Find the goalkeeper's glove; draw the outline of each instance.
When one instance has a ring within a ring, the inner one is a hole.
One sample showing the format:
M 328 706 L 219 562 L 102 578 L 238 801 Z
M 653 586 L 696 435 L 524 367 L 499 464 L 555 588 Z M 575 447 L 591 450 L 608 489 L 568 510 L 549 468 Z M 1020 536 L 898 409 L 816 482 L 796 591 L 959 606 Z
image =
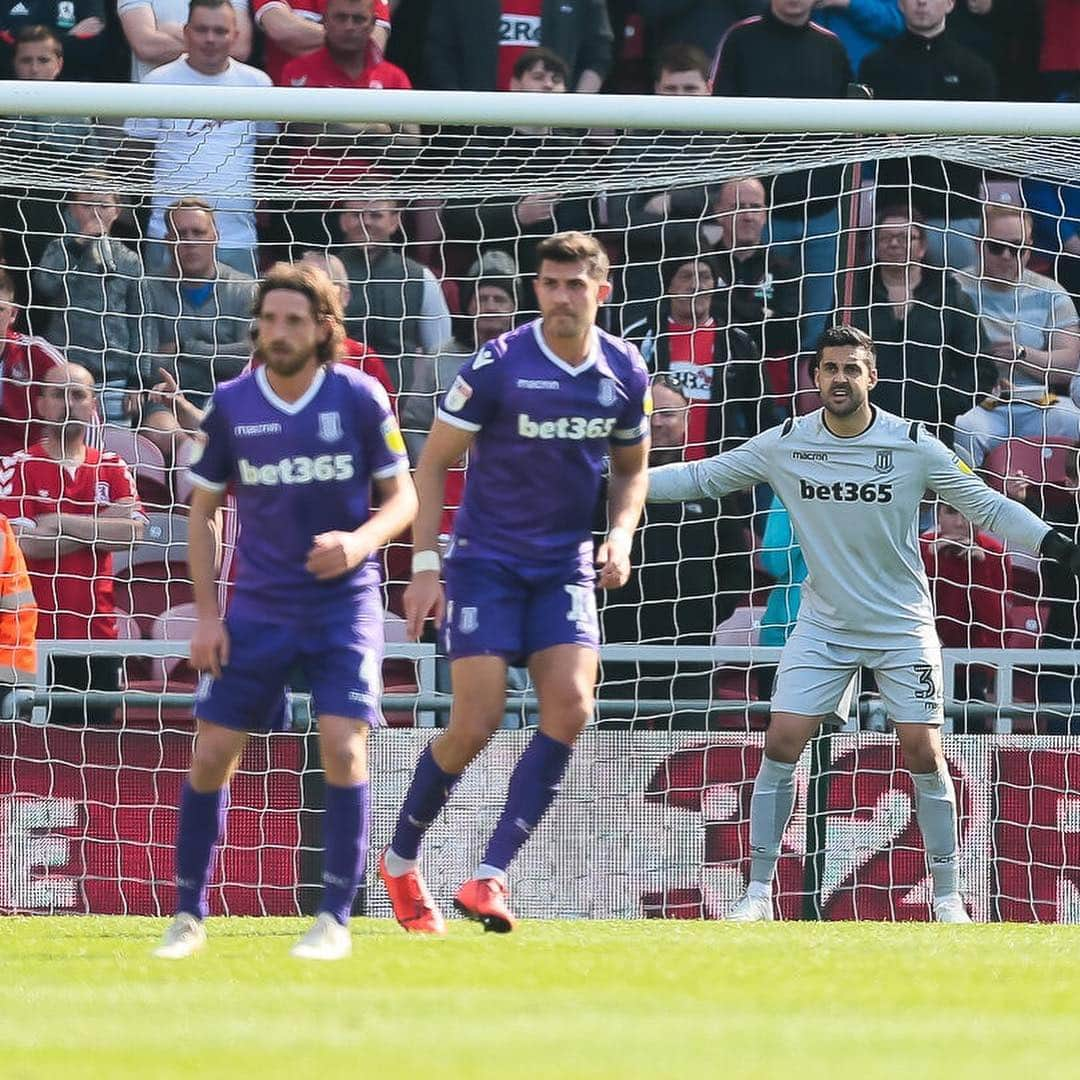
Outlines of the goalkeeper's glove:
M 1045 536 L 1040 545 L 1040 553 L 1046 557 L 1054 559 L 1069 569 L 1074 573 L 1080 575 L 1080 547 L 1061 533 L 1052 528 Z

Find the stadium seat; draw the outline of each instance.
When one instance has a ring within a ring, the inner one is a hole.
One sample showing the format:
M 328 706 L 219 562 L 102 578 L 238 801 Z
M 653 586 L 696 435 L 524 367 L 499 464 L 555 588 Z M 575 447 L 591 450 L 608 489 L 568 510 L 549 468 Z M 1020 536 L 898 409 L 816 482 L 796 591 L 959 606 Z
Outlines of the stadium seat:
M 758 643 L 760 632 L 760 623 L 766 609 L 762 606 L 744 606 L 736 609 L 729 618 L 715 629 L 713 639 L 714 646 L 751 646 Z
M 189 505 L 193 488 L 193 484 L 190 477 L 190 468 L 201 445 L 191 438 L 180 443 L 177 448 L 174 460 L 173 474 L 173 492 L 176 503 L 180 506 L 185 507 Z
M 185 603 L 169 609 L 156 617 L 151 625 L 150 638 L 155 641 L 169 641 L 186 642 L 190 641 L 196 618 L 196 611 L 194 603 Z M 179 682 L 187 686 L 193 685 L 197 680 L 197 676 L 186 658 L 178 656 L 171 657 L 154 657 L 153 664 L 156 675 L 163 684 Z
M 127 551 L 116 552 L 113 557 L 114 573 L 119 573 L 127 568 L 145 563 L 162 562 L 187 564 L 188 520 L 184 515 L 159 512 L 149 513 L 142 541 Z
M 1045 603 L 1012 603 L 1008 611 L 1004 647 L 1012 649 L 1033 649 L 1039 647 L 1049 616 L 1049 604 Z M 1036 702 L 1038 698 L 1036 678 L 1031 669 L 1014 669 L 1012 693 L 1014 702 Z
M 172 502 L 168 473 L 162 453 L 151 441 L 131 430 L 106 424 L 102 429 L 102 445 L 104 450 L 114 452 L 132 469 L 140 498 L 148 507 L 169 507 Z
M 1076 444 L 1061 440 L 1030 441 L 1025 439 L 1013 438 L 1002 443 L 987 455 L 981 466 L 989 485 L 1000 491 L 1004 490 L 1005 480 L 1023 473 L 1030 483 L 1040 488 L 1044 505 L 1067 502 L 1077 498 L 1077 484 L 1069 475 L 1070 460 L 1077 452 Z
M 115 600 L 118 608 L 128 613 L 138 621 L 144 635 L 149 636 L 155 619 L 169 609 L 193 601 L 193 588 L 186 562 L 147 561 L 129 566 L 115 576 Z
M 385 693 L 415 693 L 418 688 L 415 661 L 399 658 L 384 659 L 382 675 Z M 408 642 L 405 620 L 392 612 L 387 612 L 384 621 L 384 633 L 387 644 Z M 414 723 L 414 712 L 410 710 L 396 710 L 383 713 L 386 724 L 391 727 L 411 727 Z

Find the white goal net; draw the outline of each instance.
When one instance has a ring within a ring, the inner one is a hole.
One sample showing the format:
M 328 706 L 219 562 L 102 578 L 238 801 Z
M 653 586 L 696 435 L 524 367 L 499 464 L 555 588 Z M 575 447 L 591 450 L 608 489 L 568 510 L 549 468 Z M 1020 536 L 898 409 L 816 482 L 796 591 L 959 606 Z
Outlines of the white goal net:
M 386 383 L 415 460 L 453 373 L 484 340 L 534 316 L 535 245 L 554 230 L 581 229 L 600 237 L 611 257 L 614 292 L 601 324 L 638 345 L 657 379 L 656 460 L 705 457 L 817 405 L 809 362 L 818 333 L 836 321 L 867 329 L 878 345 L 878 405 L 926 424 L 990 482 L 1075 538 L 1079 523 L 1080 183 L 1075 164 L 1075 108 L 696 100 L 284 90 L 220 93 L 190 87 L 11 85 L 0 91 L 0 306 L 6 328 L 0 408 L 0 511 L 17 522 L 60 512 L 14 461 L 40 441 L 40 389 L 61 357 L 89 370 L 98 400 L 87 438 L 128 466 L 63 509 L 76 515 L 133 495 L 145 520 L 138 541 L 66 537 L 28 562 L 41 613 L 36 684 L 0 726 L 0 910 L 158 913 L 169 908 L 174 809 L 190 746 L 193 673 L 185 659 L 193 612 L 186 549 L 191 417 L 153 389 L 173 379 L 193 410 L 249 363 L 251 301 L 257 276 L 276 261 L 315 260 L 341 288 L 349 360 Z M 717 917 L 741 890 L 746 869 L 748 793 L 758 763 L 776 653 L 792 627 L 805 566 L 784 508 L 761 488 L 717 503 L 649 508 L 635 544 L 634 582 L 602 600 L 605 651 L 596 727 L 581 744 L 562 800 L 515 869 L 517 894 L 527 915 Z M 919 521 L 947 662 L 948 757 L 961 792 L 965 895 L 978 918 L 1080 920 L 1077 675 L 1072 660 L 1080 601 L 1076 581 L 927 500 Z M 926 918 L 929 898 L 911 794 L 870 677 L 844 730 L 805 756 L 778 879 L 784 916 Z M 303 688 L 297 687 L 294 733 L 254 742 L 236 784 L 214 900 L 217 911 L 285 914 L 307 909 L 316 891 L 322 788 Z M 385 551 L 387 731 L 375 751 L 376 844 L 385 837 L 419 745 L 446 719 L 448 678 L 434 641 L 404 642 L 401 601 L 411 547 L 404 536 Z M 437 893 L 472 856 L 523 736 L 504 733 L 462 788 L 427 852 Z M 524 673 L 514 673 L 505 726 L 528 727 L 536 704 Z M 234 532 L 226 521 L 221 591 L 228 593 Z M 447 490 L 447 532 L 463 486 L 460 473 Z M 375 889 L 368 910 L 386 911 Z

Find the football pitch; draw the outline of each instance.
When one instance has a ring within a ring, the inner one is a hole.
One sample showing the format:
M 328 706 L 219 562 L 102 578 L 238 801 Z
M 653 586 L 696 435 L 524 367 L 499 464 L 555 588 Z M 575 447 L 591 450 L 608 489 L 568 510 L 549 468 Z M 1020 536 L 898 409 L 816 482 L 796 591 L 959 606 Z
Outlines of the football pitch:
M 307 919 L 210 919 L 208 949 L 187 961 L 169 963 L 150 958 L 165 921 L 127 916 L 0 919 L 0 1074 L 7 1080 L 62 1077 L 396 1078 L 637 1077 L 1052 1077 L 1080 1075 L 1080 927 L 1003 925 L 955 926 L 796 923 L 743 926 L 690 922 L 524 922 L 517 933 L 502 938 L 456 920 L 444 941 L 408 937 L 388 921 L 354 920 L 354 955 L 346 962 L 307 965 L 286 955 Z

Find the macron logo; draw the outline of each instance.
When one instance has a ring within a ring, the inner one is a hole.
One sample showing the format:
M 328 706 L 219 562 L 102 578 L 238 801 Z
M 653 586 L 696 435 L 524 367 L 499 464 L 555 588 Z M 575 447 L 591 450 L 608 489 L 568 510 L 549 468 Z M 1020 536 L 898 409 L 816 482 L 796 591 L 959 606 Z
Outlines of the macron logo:
M 532 379 L 520 378 L 515 382 L 518 388 L 534 390 L 560 390 L 560 384 L 558 380 L 540 379 Z
M 282 430 L 282 425 L 278 422 L 263 422 L 265 423 L 247 424 L 239 424 L 234 426 L 234 434 L 238 436 L 256 436 L 276 434 L 280 434 Z

